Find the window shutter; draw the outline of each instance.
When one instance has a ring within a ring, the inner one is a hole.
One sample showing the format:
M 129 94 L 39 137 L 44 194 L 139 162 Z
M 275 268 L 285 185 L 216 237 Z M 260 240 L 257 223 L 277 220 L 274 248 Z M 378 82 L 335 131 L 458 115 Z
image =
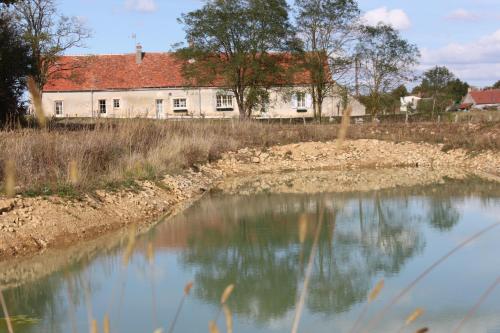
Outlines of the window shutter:
M 292 101 L 291 99 L 292 104 L 292 108 L 297 109 L 298 105 L 297 95 L 295 92 L 292 97 Z
M 306 94 L 306 106 L 307 108 L 311 108 L 312 106 L 312 95 L 310 94 Z

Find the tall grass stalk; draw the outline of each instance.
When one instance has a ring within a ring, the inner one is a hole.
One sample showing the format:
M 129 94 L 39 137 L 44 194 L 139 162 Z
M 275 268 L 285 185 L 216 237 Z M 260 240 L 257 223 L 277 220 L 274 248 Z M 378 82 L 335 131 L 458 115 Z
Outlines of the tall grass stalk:
M 169 328 L 168 333 L 173 333 L 176 324 L 179 316 L 181 312 L 183 305 L 193 286 L 193 282 L 188 282 L 184 288 L 184 292 L 182 297 L 180 301 L 173 320 Z
M 500 222 L 497 222 L 481 230 L 475 234 L 465 240 L 458 245 L 436 261 L 418 276 L 406 287 L 401 291 L 381 310 L 369 321 L 366 328 L 363 332 L 372 332 L 374 327 L 376 327 L 381 321 L 390 308 L 394 305 L 432 271 L 441 264 L 454 254 L 475 240 L 479 238 L 500 225 Z
M 324 210 L 321 206 L 320 211 L 318 224 L 316 229 L 313 243 L 310 254 L 303 285 L 299 300 L 296 305 L 296 309 L 292 326 L 291 333 L 297 333 L 305 302 L 312 273 L 314 263 L 314 259 L 317 251 L 320 233 L 321 233 L 323 222 Z
M 453 331 L 453 333 L 457 333 L 461 331 L 468 320 L 474 316 L 474 315 L 483 303 L 500 284 L 500 275 L 490 287 L 483 293 L 478 301 L 470 310 L 461 321 L 458 325 Z
M 408 326 L 424 314 L 424 310 L 420 308 L 418 308 L 408 316 L 405 322 L 400 328 L 398 331 L 398 333 L 402 333 L 407 326 Z
M 500 149 L 500 124 L 485 124 L 472 128 L 462 124 L 418 124 L 408 127 L 396 124 L 363 124 L 343 125 L 327 124 L 310 124 L 306 126 L 289 124 L 266 124 L 253 121 L 236 122 L 207 120 L 201 121 L 160 121 L 141 119 L 125 119 L 91 120 L 80 119 L 76 120 L 54 120 L 47 123 L 47 130 L 28 128 L 12 130 L 0 130 L 0 169 L 4 169 L 6 160 L 12 160 L 16 166 L 16 185 L 22 192 L 43 193 L 56 192 L 62 186 L 70 186 L 81 192 L 142 179 L 157 180 L 165 174 L 173 174 L 219 159 L 223 153 L 247 147 L 263 149 L 274 145 L 313 141 L 327 141 L 347 139 L 374 139 L 439 143 L 445 143 L 447 148 Z
M 12 159 L 8 159 L 5 164 L 4 177 L 4 181 L 5 193 L 7 197 L 11 197 L 15 196 L 15 184 L 16 172 L 15 163 Z
M 0 301 L 5 318 L 6 323 L 7 327 L 9 333 L 14 333 L 14 331 L 11 323 L 10 318 L 5 300 L 3 294 L 2 290 L 0 288 Z
M 364 318 L 366 314 L 369 304 L 376 300 L 383 289 L 385 283 L 383 279 L 381 279 L 373 288 L 368 295 L 367 300 L 363 305 L 360 313 L 349 332 L 350 333 L 351 333 L 355 332 Z

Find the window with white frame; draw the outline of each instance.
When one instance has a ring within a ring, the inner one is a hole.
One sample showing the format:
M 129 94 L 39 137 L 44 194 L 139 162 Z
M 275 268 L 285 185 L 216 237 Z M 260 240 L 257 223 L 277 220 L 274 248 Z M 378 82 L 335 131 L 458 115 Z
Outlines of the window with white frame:
M 113 99 L 113 108 L 115 109 L 119 109 L 120 107 L 120 99 Z
M 180 112 L 187 111 L 187 99 L 185 98 L 174 98 L 173 101 L 173 108 L 174 112 Z
M 99 109 L 99 113 L 101 114 L 105 114 L 107 113 L 106 100 L 99 100 L 98 103 Z
M 306 100 L 306 93 L 300 92 L 296 94 L 297 102 L 297 109 L 307 109 Z
M 54 104 L 55 115 L 57 116 L 59 115 L 63 115 L 63 101 L 55 101 Z
M 157 99 L 156 102 L 156 112 L 157 116 L 161 116 L 163 113 L 163 100 L 161 99 Z
M 220 94 L 216 96 L 216 105 L 217 109 L 222 110 L 233 110 L 233 96 L 231 95 L 224 95 Z

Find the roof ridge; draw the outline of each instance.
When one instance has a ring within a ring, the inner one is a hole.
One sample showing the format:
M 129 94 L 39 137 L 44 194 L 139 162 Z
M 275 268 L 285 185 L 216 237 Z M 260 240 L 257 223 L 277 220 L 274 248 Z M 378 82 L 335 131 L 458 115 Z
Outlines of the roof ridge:
M 96 57 L 103 56 L 132 56 L 136 54 L 134 53 L 106 53 L 94 54 L 90 53 L 88 54 L 67 54 L 60 56 L 63 57 L 88 57 L 92 56 Z M 164 52 L 160 51 L 152 51 L 154 52 L 143 51 L 144 54 L 167 54 L 169 55 L 174 53 L 175 52 L 167 51 Z

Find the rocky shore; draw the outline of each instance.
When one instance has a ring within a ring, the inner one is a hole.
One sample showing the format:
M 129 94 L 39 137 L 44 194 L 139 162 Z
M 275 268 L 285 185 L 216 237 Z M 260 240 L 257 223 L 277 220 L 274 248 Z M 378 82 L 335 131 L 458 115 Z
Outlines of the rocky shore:
M 82 200 L 71 200 L 54 197 L 25 198 L 20 196 L 10 199 L 0 197 L 0 260 L 29 255 L 55 248 L 66 247 L 85 240 L 90 240 L 132 224 L 146 229 L 158 222 L 160 218 L 174 214 L 196 200 L 213 187 L 231 194 L 250 194 L 263 191 L 270 191 L 296 193 L 303 192 L 308 193 L 334 191 L 364 191 L 401 186 L 409 186 L 439 182 L 446 178 L 462 179 L 472 174 L 498 181 L 500 173 L 500 153 L 491 151 L 471 154 L 463 150 L 442 151 L 442 146 L 422 143 L 397 143 L 373 140 L 346 141 L 339 147 L 336 142 L 311 142 L 273 147 L 266 149 L 244 149 L 226 154 L 217 162 L 177 176 L 167 176 L 159 182 L 142 182 L 137 190 L 99 191 L 86 195 Z

